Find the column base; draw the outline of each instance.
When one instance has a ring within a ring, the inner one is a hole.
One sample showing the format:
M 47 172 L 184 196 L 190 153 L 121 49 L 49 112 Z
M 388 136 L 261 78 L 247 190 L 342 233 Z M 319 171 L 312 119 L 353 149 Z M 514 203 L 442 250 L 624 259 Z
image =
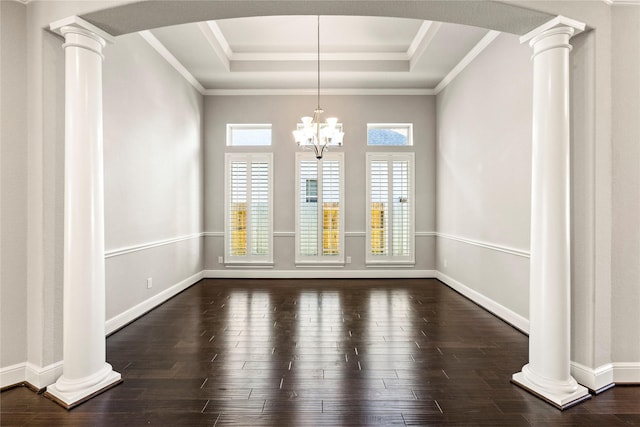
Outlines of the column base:
M 515 384 L 559 409 L 564 410 L 578 404 L 591 398 L 588 389 L 576 383 L 575 390 L 568 391 L 560 389 L 558 390 L 553 390 L 547 387 L 543 387 L 535 383 L 528 379 L 524 371 L 527 366 L 524 366 L 523 372 L 519 372 L 513 375 L 511 382 Z
M 58 404 L 68 410 L 117 385 L 123 381 L 120 374 L 112 370 L 111 364 L 105 363 L 102 369 L 96 374 L 77 380 L 69 380 L 65 378 L 64 373 L 55 384 L 48 386 L 44 395 Z

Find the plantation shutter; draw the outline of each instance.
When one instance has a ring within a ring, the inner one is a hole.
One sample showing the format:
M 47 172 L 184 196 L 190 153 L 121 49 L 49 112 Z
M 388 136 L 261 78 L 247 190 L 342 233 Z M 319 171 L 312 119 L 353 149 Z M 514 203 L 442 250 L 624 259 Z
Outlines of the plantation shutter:
M 374 256 L 384 256 L 388 255 L 388 237 L 389 239 L 388 224 L 389 179 L 388 170 L 388 162 L 377 160 L 370 163 L 370 222 L 370 253 Z
M 247 232 L 247 161 L 232 161 L 230 171 L 230 188 L 229 192 L 231 201 L 229 212 L 229 231 L 228 235 L 230 251 L 229 256 L 247 256 L 247 242 L 246 238 Z
M 299 152 L 296 157 L 297 175 L 297 214 L 296 263 L 323 263 L 340 263 L 344 261 L 343 246 L 343 157 L 342 153 L 327 153 L 321 161 Z
M 271 195 L 271 154 L 227 154 L 226 176 L 227 180 L 226 203 L 225 263 L 230 263 L 272 262 L 272 218 Z
M 393 246 L 392 253 L 393 257 L 406 257 L 410 255 L 410 232 L 411 228 L 410 205 L 414 203 L 409 197 L 409 160 L 395 160 L 390 163 L 392 163 L 392 204 L 393 208 L 392 215 L 392 233 L 393 237 L 392 246 Z
M 300 162 L 299 169 L 300 173 L 299 192 L 299 253 L 305 257 L 318 256 L 318 161 L 307 161 L 305 160 Z
M 251 191 L 250 204 L 251 208 L 250 212 L 251 224 L 251 255 L 258 256 L 264 256 L 269 254 L 269 247 L 270 222 L 269 213 L 269 163 L 262 161 L 256 161 L 251 164 Z
M 336 160 L 322 160 L 322 208 L 323 212 L 322 221 L 322 256 L 334 256 L 339 255 L 340 249 L 340 169 L 340 163 Z
M 395 262 L 412 263 L 414 259 L 414 217 L 413 154 L 387 153 L 367 153 L 367 263 L 391 263 Z

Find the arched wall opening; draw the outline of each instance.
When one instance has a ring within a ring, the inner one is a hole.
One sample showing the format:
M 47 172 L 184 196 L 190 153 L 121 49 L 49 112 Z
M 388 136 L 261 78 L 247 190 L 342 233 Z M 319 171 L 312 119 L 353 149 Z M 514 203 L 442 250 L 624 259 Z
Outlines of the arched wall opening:
M 523 34 L 549 20 L 554 15 L 500 3 L 460 2 L 410 2 L 404 3 L 388 2 L 257 2 L 192 2 L 186 3 L 160 2 L 144 2 L 128 4 L 105 10 L 82 15 L 83 18 L 113 35 L 118 35 L 168 25 L 214 19 L 248 16 L 297 14 L 328 15 L 356 15 L 391 16 L 419 18 L 474 25 L 519 34 Z M 588 317 L 593 316 L 591 310 L 583 314 Z M 587 115 L 592 116 L 592 112 L 588 110 Z

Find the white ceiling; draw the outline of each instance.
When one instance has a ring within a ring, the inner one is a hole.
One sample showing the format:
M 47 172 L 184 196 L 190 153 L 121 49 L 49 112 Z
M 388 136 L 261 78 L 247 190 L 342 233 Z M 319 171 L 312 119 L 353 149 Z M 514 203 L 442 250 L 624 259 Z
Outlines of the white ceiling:
M 159 28 L 142 34 L 152 45 L 195 79 L 204 90 L 233 90 L 314 89 L 317 83 L 317 16 L 267 16 L 227 19 Z M 402 18 L 346 16 L 322 16 L 320 20 L 321 84 L 322 90 L 333 89 L 392 89 L 434 89 L 479 44 L 485 43 L 496 34 L 485 29 L 462 25 Z

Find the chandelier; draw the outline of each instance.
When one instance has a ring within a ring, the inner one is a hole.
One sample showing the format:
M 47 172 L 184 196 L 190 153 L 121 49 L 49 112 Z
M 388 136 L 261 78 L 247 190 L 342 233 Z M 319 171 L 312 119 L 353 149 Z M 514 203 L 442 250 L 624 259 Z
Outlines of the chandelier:
M 311 148 L 314 150 L 316 159 L 322 159 L 324 153 L 328 145 L 342 145 L 343 138 L 344 134 L 337 122 L 338 118 L 327 118 L 325 122 L 321 123 L 321 115 L 325 112 L 320 106 L 320 15 L 317 18 L 317 106 L 312 117 L 306 116 L 301 118 L 302 124 L 298 124 L 297 129 L 293 131 L 295 142 L 304 149 Z

